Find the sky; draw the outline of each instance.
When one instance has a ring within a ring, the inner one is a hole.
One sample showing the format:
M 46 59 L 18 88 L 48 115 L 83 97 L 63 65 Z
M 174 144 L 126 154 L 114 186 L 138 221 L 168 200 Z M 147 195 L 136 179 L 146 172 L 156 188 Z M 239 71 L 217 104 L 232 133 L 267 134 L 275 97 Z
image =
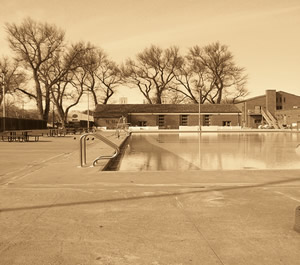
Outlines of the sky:
M 5 23 L 21 23 L 24 18 L 29 17 L 38 21 L 52 23 L 65 31 L 68 42 L 73 43 L 79 41 L 89 42 L 105 50 L 109 57 L 118 63 L 122 63 L 127 58 L 132 58 L 139 52 L 153 44 L 166 48 L 172 45 L 179 46 L 183 55 L 191 47 L 195 45 L 203 46 L 218 41 L 222 44 L 228 45 L 230 50 L 233 54 L 237 65 L 245 68 L 249 78 L 247 86 L 251 97 L 264 94 L 266 89 L 274 89 L 300 95 L 300 0 L 167 0 L 46 0 L 0 0 L 0 56 L 10 55 L 10 51 L 6 40 Z M 113 100 L 117 103 L 119 97 L 126 96 L 129 103 L 142 103 L 143 98 L 137 90 L 123 88 L 115 96 Z M 80 104 L 86 104 L 86 97 Z

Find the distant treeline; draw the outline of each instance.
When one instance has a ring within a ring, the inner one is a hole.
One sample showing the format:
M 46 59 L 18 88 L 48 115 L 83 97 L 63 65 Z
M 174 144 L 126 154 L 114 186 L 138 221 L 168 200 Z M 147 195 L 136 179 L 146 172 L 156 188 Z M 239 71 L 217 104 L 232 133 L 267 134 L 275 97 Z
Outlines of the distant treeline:
M 236 65 L 233 55 L 229 50 L 228 46 L 216 42 L 201 47 L 197 45 L 190 48 L 186 54 L 181 54 L 179 47 L 173 46 L 166 49 L 153 45 L 146 48 L 135 56 L 119 64 L 111 60 L 103 50 L 88 42 L 81 42 L 67 45 L 65 38 L 65 32 L 55 25 L 35 21 L 28 17 L 21 24 L 9 23 L 5 25 L 9 45 L 13 54 L 13 58 L 4 57 L 0 60 L 1 88 L 0 105 L 3 100 L 2 95 L 4 91 L 14 97 L 28 97 L 36 102 L 38 118 L 47 121 L 50 115 L 50 105 L 54 104 L 59 119 L 65 127 L 69 110 L 78 104 L 83 94 L 89 91 L 95 104 L 107 104 L 116 91 L 126 86 L 136 90 L 143 95 L 147 103 L 152 104 L 175 103 L 206 103 L 210 104 L 231 103 L 247 95 L 246 83 L 247 79 L 244 68 Z

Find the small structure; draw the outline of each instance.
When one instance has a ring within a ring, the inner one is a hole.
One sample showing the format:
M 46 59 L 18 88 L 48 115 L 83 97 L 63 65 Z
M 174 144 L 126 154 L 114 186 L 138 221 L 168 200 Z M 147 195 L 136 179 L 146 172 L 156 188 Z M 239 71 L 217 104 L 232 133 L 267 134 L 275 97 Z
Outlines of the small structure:
M 87 128 L 91 129 L 94 125 L 94 117 L 90 115 L 85 114 L 78 111 L 72 111 L 68 116 L 68 124 L 66 125 L 68 129 L 68 132 L 71 132 L 76 133 L 77 131 L 81 133 L 82 131 L 86 131 L 88 130 Z
M 200 126 L 240 126 L 241 122 L 241 112 L 235 105 L 215 104 L 205 104 L 201 105 L 201 110 L 199 116 L 199 104 L 106 104 L 102 105 L 98 104 L 94 113 L 94 118 L 96 126 L 112 129 L 116 128 L 121 116 L 125 117 L 126 121 L 130 126 L 141 127 L 154 127 L 160 129 L 178 129 L 182 126 L 199 126 L 199 117 L 200 115 Z
M 88 118 L 90 122 L 94 122 L 94 117 L 91 115 L 88 116 L 88 115 L 78 111 L 73 111 L 69 113 L 68 118 L 68 122 L 73 122 L 88 121 Z

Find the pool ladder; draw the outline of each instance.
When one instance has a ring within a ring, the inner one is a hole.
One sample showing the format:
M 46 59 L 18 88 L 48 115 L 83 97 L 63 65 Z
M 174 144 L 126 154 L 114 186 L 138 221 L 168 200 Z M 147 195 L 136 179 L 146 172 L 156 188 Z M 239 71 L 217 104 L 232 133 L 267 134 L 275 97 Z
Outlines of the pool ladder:
M 80 167 L 84 167 L 87 163 L 86 164 L 87 152 L 87 148 L 86 141 L 88 136 L 93 136 L 101 141 L 105 143 L 111 147 L 115 150 L 113 154 L 109 156 L 107 155 L 100 156 L 95 159 L 94 160 L 92 164 L 93 167 L 96 166 L 98 161 L 102 159 L 111 159 L 117 156 L 120 152 L 120 150 L 118 146 L 102 135 L 94 133 L 84 133 L 80 138 Z

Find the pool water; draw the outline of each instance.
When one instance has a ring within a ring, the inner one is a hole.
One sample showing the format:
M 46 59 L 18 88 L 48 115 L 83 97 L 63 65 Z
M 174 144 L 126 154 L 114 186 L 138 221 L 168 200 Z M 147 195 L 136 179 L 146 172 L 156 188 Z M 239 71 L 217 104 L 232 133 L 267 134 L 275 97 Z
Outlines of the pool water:
M 300 169 L 300 155 L 297 146 L 300 142 L 300 133 L 283 132 L 274 132 L 268 133 L 264 133 L 188 133 L 170 134 L 164 133 L 160 134 L 152 133 L 132 134 L 128 141 L 124 152 L 115 163 L 110 170 L 131 171 L 196 170 L 229 170 L 252 169 Z

